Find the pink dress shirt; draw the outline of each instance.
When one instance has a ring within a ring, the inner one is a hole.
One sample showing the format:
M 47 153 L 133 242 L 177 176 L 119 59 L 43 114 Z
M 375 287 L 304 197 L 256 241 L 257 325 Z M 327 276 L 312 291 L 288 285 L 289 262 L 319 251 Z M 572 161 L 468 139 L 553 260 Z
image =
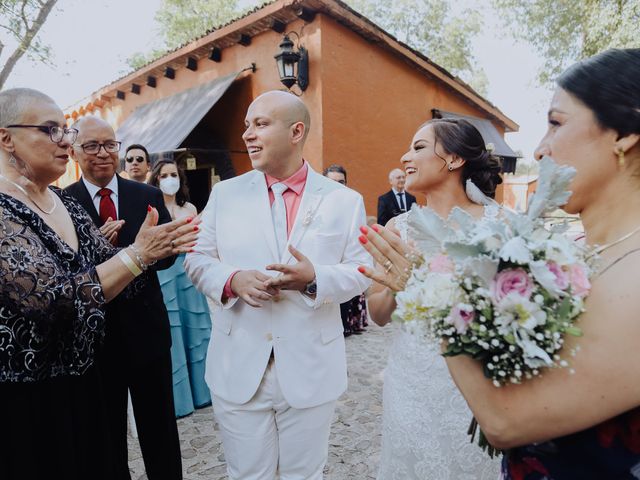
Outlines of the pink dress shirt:
M 283 193 L 283 198 L 285 205 L 287 217 L 287 236 L 290 235 L 294 224 L 306 183 L 308 172 L 308 166 L 307 162 L 303 160 L 303 165 L 292 175 L 288 178 L 282 181 L 288 188 Z M 274 200 L 274 195 L 271 189 L 272 184 L 280 182 L 280 180 L 265 173 L 265 178 L 268 189 L 270 204 L 272 207 Z M 237 271 L 230 275 L 225 285 L 223 292 L 223 297 L 230 298 L 236 297 L 231 288 L 231 282 Z

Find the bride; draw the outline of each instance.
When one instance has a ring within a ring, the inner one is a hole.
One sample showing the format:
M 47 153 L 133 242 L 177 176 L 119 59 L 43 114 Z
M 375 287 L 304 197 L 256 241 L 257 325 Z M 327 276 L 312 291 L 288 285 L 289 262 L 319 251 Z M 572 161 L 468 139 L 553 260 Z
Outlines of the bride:
M 382 451 L 378 480 L 454 480 L 498 479 L 500 466 L 499 459 L 490 459 L 466 434 L 472 415 L 466 403 L 451 379 L 439 345 L 426 339 L 413 325 L 410 330 L 403 324 L 394 339 L 384 380 Z M 465 120 L 435 119 L 424 123 L 414 135 L 410 149 L 401 159 L 407 177 L 406 189 L 412 193 L 425 195 L 427 205 L 448 222 L 452 210 L 458 207 L 477 219 L 497 213 L 495 207 L 479 204 L 487 197 L 494 197 L 496 185 L 501 182 L 499 161 L 486 150 L 483 139 L 478 130 Z M 379 237 L 363 227 L 360 241 L 378 262 L 376 270 L 360 267 L 360 272 L 378 282 L 369 298 L 370 315 L 379 326 L 388 323 L 395 308 L 394 292 L 402 290 L 408 276 L 409 261 L 403 259 L 406 267 L 394 272 L 400 262 L 390 262 L 377 251 L 375 244 Z M 407 218 L 420 212 L 412 210 L 389 221 L 387 227 L 410 245 L 413 235 L 407 225 Z M 435 268 L 447 268 L 435 251 L 426 253 Z M 398 239 L 396 250 L 403 252 L 407 247 Z M 465 189 L 468 179 L 474 184 Z

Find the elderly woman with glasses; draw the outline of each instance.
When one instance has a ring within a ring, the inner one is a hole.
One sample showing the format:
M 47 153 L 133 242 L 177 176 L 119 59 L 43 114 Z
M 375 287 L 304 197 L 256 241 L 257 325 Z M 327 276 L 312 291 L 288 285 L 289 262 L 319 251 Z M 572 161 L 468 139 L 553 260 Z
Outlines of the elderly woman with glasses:
M 3 415 L 0 430 L 0 477 L 4 480 L 54 478 L 77 479 L 112 479 L 100 380 L 94 368 L 94 358 L 99 350 L 104 330 L 104 304 L 120 293 L 127 296 L 140 287 L 141 279 L 133 280 L 151 264 L 164 257 L 188 251 L 195 238 L 194 226 L 183 219 L 156 227 L 158 212 L 149 207 L 145 224 L 132 245 L 118 251 L 99 232 L 86 212 L 70 196 L 48 185 L 66 172 L 68 149 L 79 132 L 65 127 L 64 113 L 49 97 L 35 90 L 18 88 L 0 92 L 0 409 Z M 116 148 L 112 144 L 97 147 Z

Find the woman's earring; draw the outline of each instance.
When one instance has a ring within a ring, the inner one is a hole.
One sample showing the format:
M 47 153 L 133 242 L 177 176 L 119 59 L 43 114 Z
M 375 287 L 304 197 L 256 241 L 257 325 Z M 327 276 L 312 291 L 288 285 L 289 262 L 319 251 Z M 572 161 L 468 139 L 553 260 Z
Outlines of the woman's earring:
M 17 161 L 13 154 L 11 154 L 8 161 L 11 166 L 15 166 L 17 165 Z
M 450 163 L 448 166 L 448 169 L 450 172 L 454 170 L 454 168 Z
M 623 168 L 625 167 L 625 163 L 624 150 L 621 148 L 619 148 L 616 153 L 617 153 L 618 159 L 618 168 L 622 169 Z

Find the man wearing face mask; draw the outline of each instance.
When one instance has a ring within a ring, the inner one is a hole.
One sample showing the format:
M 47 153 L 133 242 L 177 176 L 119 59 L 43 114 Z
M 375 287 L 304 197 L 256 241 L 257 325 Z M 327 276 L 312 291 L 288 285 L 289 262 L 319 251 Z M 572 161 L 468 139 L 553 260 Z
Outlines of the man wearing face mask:
M 130 179 L 139 182 L 146 182 L 148 173 L 150 169 L 150 161 L 149 154 L 145 146 L 138 144 L 132 144 L 127 149 L 125 155 L 125 171 Z

